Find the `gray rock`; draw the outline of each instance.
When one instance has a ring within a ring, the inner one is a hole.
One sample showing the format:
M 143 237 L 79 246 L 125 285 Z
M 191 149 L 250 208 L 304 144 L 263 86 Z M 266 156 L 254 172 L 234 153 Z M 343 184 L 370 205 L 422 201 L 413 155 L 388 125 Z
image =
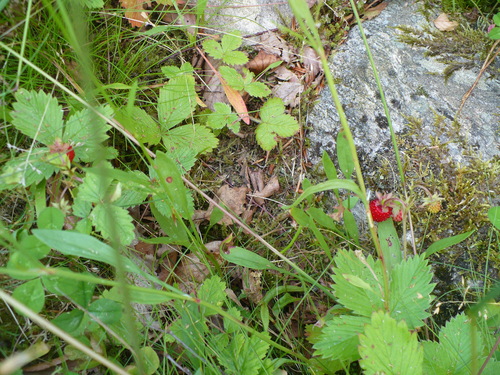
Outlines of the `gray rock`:
M 280 25 L 284 24 L 288 26 L 293 14 L 287 2 L 271 0 L 209 0 L 206 15 L 207 27 L 214 27 L 214 31 L 222 31 L 227 32 L 235 30 L 241 31 L 242 35 L 251 35 L 276 28 Z
M 450 129 L 463 95 L 467 92 L 476 79 L 480 67 L 470 70 L 461 70 L 453 74 L 446 84 L 441 72 L 446 67 L 433 58 L 424 56 L 425 48 L 413 47 L 397 40 L 401 31 L 394 28 L 401 25 L 416 27 L 429 23 L 418 11 L 419 4 L 412 1 L 394 0 L 375 18 L 363 24 L 389 107 L 394 129 L 399 134 L 408 132 L 408 116 L 422 120 L 423 136 L 415 141 L 430 145 L 429 135 L 437 136 L 442 143 L 448 142 L 449 153 L 455 162 L 467 162 L 462 152 L 469 147 L 478 152 L 486 161 L 500 154 L 499 145 L 500 130 L 499 126 L 500 80 L 482 78 L 465 105 L 458 120 L 459 126 L 458 131 L 442 134 L 433 127 L 436 115 L 442 115 Z M 358 27 L 354 27 L 349 34 L 347 41 L 330 60 L 331 69 L 339 82 L 337 89 L 358 149 L 362 159 L 374 160 L 381 155 L 392 153 L 388 125 L 378 90 Z M 316 105 L 308 117 L 311 160 L 315 163 L 319 161 L 323 150 L 334 152 L 336 136 L 340 128 L 340 122 L 329 90 L 325 89 Z

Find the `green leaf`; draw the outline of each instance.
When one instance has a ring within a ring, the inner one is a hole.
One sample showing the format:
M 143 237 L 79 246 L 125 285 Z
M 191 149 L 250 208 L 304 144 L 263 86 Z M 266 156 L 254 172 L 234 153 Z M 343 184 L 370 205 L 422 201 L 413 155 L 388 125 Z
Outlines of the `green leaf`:
M 218 69 L 223 78 L 230 86 L 236 90 L 240 91 L 244 89 L 245 86 L 244 81 L 242 75 L 233 68 L 226 66 L 222 66 Z
M 214 112 L 208 116 L 207 121 L 207 125 L 213 129 L 221 129 L 226 126 L 235 133 L 238 133 L 240 129 L 240 120 L 237 114 L 233 113 L 230 106 L 224 103 L 214 103 Z
M 69 255 L 76 256 L 103 262 L 116 267 L 117 256 L 121 257 L 124 266 L 127 272 L 142 274 L 142 271 L 129 259 L 121 255 L 117 255 L 115 249 L 91 236 L 75 232 L 58 230 L 36 229 L 32 233 L 40 240 L 50 247 L 60 252 L 65 255 Z
M 204 281 L 202 285 L 199 289 L 197 295 L 200 299 L 213 305 L 220 306 L 226 298 L 226 284 L 217 276 L 212 276 Z M 200 306 L 200 311 L 204 316 L 208 316 L 217 314 L 204 306 Z
M 104 167 L 94 167 L 85 169 L 85 178 L 84 176 L 83 181 L 78 190 L 77 198 L 85 202 L 97 203 L 104 202 L 108 194 L 108 190 L 113 179 L 111 174 L 113 169 L 108 165 L 104 165 Z
M 438 375 L 450 373 L 456 375 L 467 375 L 471 374 L 472 357 L 474 352 L 471 337 L 471 322 L 463 313 L 451 319 L 439 333 L 439 343 L 427 341 L 423 343 L 425 354 L 424 369 L 426 374 L 434 374 Z M 481 354 L 483 353 L 483 341 L 481 336 L 476 333 L 475 352 Z
M 128 302 L 129 303 L 135 303 L 139 304 L 152 305 L 164 303 L 170 301 L 172 297 L 168 297 L 164 295 L 159 291 L 155 289 L 139 288 L 129 288 L 127 296 L 129 299 L 125 300 L 122 289 L 118 287 L 114 287 L 110 289 L 103 292 L 102 296 L 107 299 L 122 303 Z
M 115 323 L 119 321 L 122 315 L 122 310 L 123 306 L 119 303 L 109 299 L 104 298 L 100 298 L 92 303 L 89 307 L 88 311 L 92 319 L 96 319 L 105 324 L 111 324 Z
M 58 296 L 63 296 L 85 308 L 88 306 L 92 299 L 95 287 L 95 284 L 65 277 L 50 275 L 42 277 L 43 284 L 48 291 Z M 63 267 L 59 267 L 56 269 L 70 271 L 69 269 Z
M 296 120 L 291 116 L 284 113 L 285 107 L 282 100 L 279 98 L 271 98 L 262 106 L 260 114 L 262 121 L 258 126 L 256 130 L 256 138 L 258 143 L 265 151 L 269 151 L 277 145 L 277 137 L 290 137 L 299 131 L 299 126 Z
M 395 265 L 390 275 L 390 289 L 391 293 L 389 305 L 391 316 L 398 321 L 404 320 L 411 330 L 424 325 L 423 320 L 431 315 L 426 311 L 430 308 L 431 299 L 430 295 L 436 285 L 431 283 L 432 277 L 431 267 L 422 255 L 406 259 L 400 263 Z
M 64 222 L 65 216 L 63 212 L 59 209 L 55 207 L 46 207 L 39 215 L 37 221 L 38 228 L 43 229 L 62 229 Z
M 66 123 L 64 130 L 63 141 L 74 145 L 75 157 L 75 161 L 80 160 L 86 162 L 90 162 L 95 160 L 97 152 L 101 152 L 102 142 L 108 138 L 107 132 L 110 128 L 105 120 L 89 109 L 84 109 L 70 116 Z M 103 115 L 108 118 L 112 118 L 113 112 L 109 106 L 103 106 L 96 109 Z
M 51 164 L 45 162 L 41 159 L 48 155 L 48 149 L 44 148 L 40 148 L 31 153 L 23 153 L 19 156 L 8 161 L 4 164 L 0 176 L 0 191 L 7 189 L 12 189 L 16 188 L 20 185 L 26 187 L 37 184 L 43 180 L 50 178 L 58 168 Z
M 24 251 L 14 251 L 11 255 L 7 264 L 7 269 L 15 271 L 21 271 L 40 270 L 45 266 L 30 254 Z M 16 275 L 15 278 L 19 280 L 27 280 L 35 278 L 32 274 L 26 275 Z
M 158 144 L 161 138 L 160 127 L 152 117 L 144 110 L 138 107 L 134 106 L 131 108 L 123 108 L 115 114 L 115 119 L 119 121 L 131 134 L 135 136 L 137 140 L 143 143 L 148 143 L 152 145 Z
M 148 346 L 147 347 L 143 347 L 139 349 L 140 354 L 144 359 L 144 364 L 145 366 L 143 374 L 146 375 L 151 375 L 155 374 L 160 365 L 160 361 L 158 357 L 158 355 L 154 350 L 154 349 Z
M 222 59 L 226 64 L 233 65 L 237 65 L 244 64 L 249 60 L 244 53 L 239 51 L 234 51 L 241 46 L 242 42 L 241 33 L 238 31 L 234 31 L 223 36 L 220 44 L 212 39 L 208 39 L 203 42 L 202 45 L 204 49 L 208 54 L 217 59 Z
M 359 343 L 358 335 L 364 331 L 364 326 L 370 322 L 370 318 L 357 316 L 347 316 L 343 316 L 335 317 L 327 322 L 314 346 L 316 350 L 315 354 L 327 358 L 336 359 L 349 362 L 359 359 L 358 349 Z
M 339 165 L 340 169 L 344 175 L 345 178 L 349 179 L 354 171 L 354 163 L 349 144 L 343 130 L 341 130 L 338 134 L 336 141 L 336 148 L 337 158 Z
M 218 140 L 209 128 L 198 124 L 189 124 L 187 125 L 180 126 L 170 130 L 163 136 L 163 140 L 166 150 L 171 151 L 171 150 L 188 149 L 192 149 L 196 154 L 202 154 L 211 152 L 218 144 Z
M 326 175 L 329 180 L 333 180 L 338 178 L 336 167 L 330 157 L 326 151 L 323 151 L 322 160 L 323 165 L 325 172 Z
M 359 232 L 356 220 L 354 216 L 350 210 L 345 210 L 343 213 L 344 225 L 347 233 L 350 239 L 351 239 L 356 243 L 360 242 L 359 241 Z
M 500 12 L 498 13 L 493 16 L 493 20 L 495 24 L 495 25 L 500 26 Z
M 416 375 L 422 374 L 423 354 L 423 348 L 419 344 L 416 332 L 410 333 L 406 324 L 404 321 L 397 322 L 387 314 L 382 311 L 373 313 L 371 320 L 371 324 L 366 326 L 364 333 L 360 335 L 359 339 L 360 343 L 359 351 L 361 358 L 359 362 L 361 366 L 365 371 L 364 374 L 373 375 L 382 373 L 387 374 Z
M 170 206 L 174 207 L 183 218 L 190 219 L 193 213 L 193 209 L 189 202 L 186 194 L 187 190 L 183 183 L 181 175 L 175 162 L 165 153 L 159 151 L 157 153 L 157 157 L 153 162 L 152 167 L 153 169 L 151 174 L 156 174 L 160 180 L 165 181 L 167 187 L 165 193 L 168 198 L 166 203 Z M 160 190 L 162 190 L 164 185 L 159 185 Z
M 41 91 L 38 92 L 21 89 L 15 94 L 16 101 L 13 105 L 14 110 L 11 114 L 13 119 L 12 122 L 15 128 L 31 138 L 50 146 L 57 138 L 62 139 L 63 119 L 63 112 L 62 108 L 58 103 L 57 99 Z
M 500 207 L 491 207 L 488 211 L 488 217 L 493 226 L 500 230 Z
M 193 75 L 188 73 L 171 78 L 167 84 L 160 89 L 160 94 L 158 102 L 158 115 L 162 131 L 170 129 L 181 122 L 190 117 L 197 104 L 196 100 L 197 96 L 195 89 L 195 81 Z M 185 63 L 180 69 L 188 69 L 192 65 Z
M 242 266 L 253 269 L 260 270 L 267 269 L 271 269 L 275 268 L 273 264 L 268 260 L 255 253 L 240 247 L 233 247 L 229 249 L 229 253 L 221 252 L 222 257 L 229 262 Z
M 439 251 L 447 248 L 461 242 L 470 236 L 475 231 L 473 230 L 468 232 L 439 240 L 430 245 L 425 252 L 424 255 L 426 258 L 435 253 Z
M 89 318 L 87 314 L 80 310 L 75 309 L 69 312 L 63 313 L 58 316 L 52 320 L 52 323 L 73 336 L 78 336 L 82 334 L 88 324 Z
M 41 312 L 43 308 L 45 300 L 45 295 L 41 280 L 39 278 L 26 282 L 15 289 L 12 295 L 14 298 L 25 305 L 36 313 Z
M 490 39 L 496 40 L 500 39 L 500 27 L 498 26 L 496 26 L 487 34 Z
M 400 244 L 399 237 L 394 226 L 393 220 L 386 220 L 379 223 L 378 226 L 378 235 L 380 242 L 381 247 L 387 269 L 390 272 L 396 264 L 400 263 L 402 259 L 402 253 Z
M 45 257 L 50 251 L 50 247 L 47 246 L 35 237 L 35 236 L 29 235 L 21 239 L 16 247 L 21 251 L 26 254 L 35 259 L 41 259 Z M 53 229 L 51 228 L 43 228 L 46 229 Z
M 129 213 L 125 208 L 119 207 L 113 204 L 100 204 L 95 206 L 95 207 L 91 213 L 91 220 L 97 231 L 100 231 L 103 237 L 110 240 L 114 239 L 119 240 L 119 243 L 123 245 L 129 245 L 134 240 L 135 236 L 134 230 L 135 228 L 132 222 L 133 220 Z
M 257 375 L 261 367 L 262 361 L 269 348 L 269 344 L 266 342 L 255 336 L 249 338 L 246 334 L 240 333 L 234 335 L 228 343 L 224 343 L 217 342 L 220 353 L 219 357 L 219 361 L 226 369 L 228 373 L 243 375 Z
M 329 180 L 307 188 L 304 191 L 296 200 L 291 206 L 286 206 L 282 208 L 289 209 L 296 206 L 305 199 L 312 195 L 326 190 L 345 189 L 351 191 L 363 199 L 363 202 L 366 203 L 366 199 L 363 195 L 357 184 L 351 180 L 339 179 L 334 180 Z
M 381 264 L 380 260 L 374 261 L 372 257 L 368 256 L 363 262 L 352 252 L 342 250 L 337 253 L 334 259 L 335 263 L 333 279 L 335 283 L 333 287 L 339 303 L 358 314 L 369 318 L 373 312 L 384 308 L 382 287 L 383 277 Z M 344 275 L 354 275 L 358 278 L 363 280 L 371 288 L 363 287 L 358 287 L 352 284 Z
M 271 94 L 271 91 L 264 83 L 260 82 L 252 82 L 250 83 L 245 85 L 244 90 L 250 95 L 254 97 L 258 97 L 260 98 L 265 97 Z

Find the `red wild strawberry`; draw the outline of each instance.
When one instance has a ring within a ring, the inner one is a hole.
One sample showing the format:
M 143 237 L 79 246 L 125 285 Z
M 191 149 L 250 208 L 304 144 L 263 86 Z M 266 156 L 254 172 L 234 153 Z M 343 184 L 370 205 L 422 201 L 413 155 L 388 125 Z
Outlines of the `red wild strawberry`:
M 70 163 L 73 162 L 75 155 L 75 153 L 71 145 L 69 145 L 67 152 L 68 160 L 69 158 Z
M 374 221 L 377 222 L 381 222 L 387 220 L 392 214 L 392 208 L 383 204 L 383 200 L 381 200 L 377 198 L 377 199 L 372 200 L 369 205 L 371 214 Z

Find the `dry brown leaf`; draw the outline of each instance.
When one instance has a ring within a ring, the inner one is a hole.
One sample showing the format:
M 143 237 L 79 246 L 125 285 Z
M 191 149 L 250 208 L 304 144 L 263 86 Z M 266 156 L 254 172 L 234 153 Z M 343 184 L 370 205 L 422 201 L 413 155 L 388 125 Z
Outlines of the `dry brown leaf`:
M 319 56 L 313 48 L 306 46 L 303 51 L 303 66 L 307 69 L 306 78 L 306 82 L 309 83 L 322 71 L 322 68 Z
M 219 197 L 219 201 L 224 203 L 225 206 L 237 216 L 241 215 L 245 211 L 246 195 L 249 189 L 245 186 L 232 188 L 228 185 L 224 185 L 217 191 L 217 196 Z M 229 216 L 225 215 L 224 216 L 219 223 L 229 225 L 233 224 L 233 220 Z
M 260 43 L 261 43 L 260 47 L 268 53 L 273 54 L 280 58 L 287 63 L 291 61 L 291 56 L 290 52 L 292 48 L 285 40 L 281 38 L 275 33 L 271 32 L 268 32 L 262 35 L 261 34 Z
M 282 99 L 285 106 L 296 107 L 300 102 L 300 94 L 304 91 L 304 87 L 302 83 L 298 82 L 284 82 L 275 86 L 272 91 L 273 95 Z
M 438 30 L 443 31 L 451 31 L 455 30 L 458 26 L 458 22 L 454 21 L 450 21 L 446 13 L 442 13 L 434 20 L 434 24 Z
M 280 187 L 279 181 L 277 177 L 272 177 L 264 188 L 254 194 L 254 198 L 257 203 L 260 204 L 264 204 L 264 199 L 262 198 L 267 198 L 273 195 L 279 191 Z
M 298 82 L 300 81 L 298 77 L 290 70 L 287 68 L 283 66 L 278 66 L 274 71 L 275 76 L 280 80 L 285 81 L 294 82 Z
M 263 71 L 270 65 L 280 60 L 276 55 L 269 53 L 261 49 L 258 54 L 250 61 L 245 65 L 249 70 L 256 74 L 260 74 Z
M 181 259 L 180 263 L 175 270 L 175 274 L 177 275 L 179 283 L 180 288 L 183 292 L 190 293 L 196 291 L 199 284 L 201 284 L 204 280 L 210 273 L 209 269 L 204 265 L 196 255 L 191 253 L 191 254 L 185 256 Z
M 143 4 L 147 4 L 148 6 L 152 5 L 150 0 L 120 0 L 120 4 L 125 10 L 124 14 L 127 19 L 131 25 L 131 26 L 136 27 L 142 27 L 145 23 L 149 22 L 148 14 L 144 10 Z
M 222 77 L 219 77 L 221 83 L 228 100 L 231 104 L 242 121 L 244 121 L 248 126 L 250 123 L 250 119 L 246 105 L 244 100 L 242 96 L 239 92 L 228 85 Z
M 203 92 L 203 101 L 213 112 L 214 108 L 214 103 L 221 102 L 221 103 L 230 104 L 225 93 L 222 88 L 219 75 L 215 74 L 210 65 L 216 69 L 217 69 L 221 63 L 221 60 L 217 60 L 207 55 L 208 62 L 205 62 L 205 66 L 204 71 L 205 74 L 203 78 L 205 82 L 205 88 Z
M 388 2 L 383 2 L 374 7 L 367 9 L 364 14 L 363 17 L 364 20 L 370 20 L 374 18 L 380 14 L 382 10 L 384 10 L 387 6 Z
M 262 292 L 262 287 L 261 282 L 262 272 L 256 271 L 251 271 L 245 267 L 242 279 L 243 285 L 243 289 L 248 298 L 252 303 L 257 304 L 261 301 L 263 297 Z
M 187 26 L 186 28 L 189 33 L 195 35 L 196 31 L 195 27 L 191 27 L 196 25 L 196 14 L 187 12 L 180 14 L 172 7 L 172 11 L 167 11 L 164 15 L 162 19 L 165 23 L 170 24 L 181 26 Z

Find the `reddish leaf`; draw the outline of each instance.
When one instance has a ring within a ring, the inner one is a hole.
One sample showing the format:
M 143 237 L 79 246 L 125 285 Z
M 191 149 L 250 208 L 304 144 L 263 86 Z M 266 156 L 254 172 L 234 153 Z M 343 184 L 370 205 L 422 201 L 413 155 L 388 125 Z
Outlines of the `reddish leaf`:
M 143 4 L 151 5 L 151 1 L 147 0 L 120 0 L 121 6 L 125 9 L 125 16 L 129 22 L 133 27 L 142 27 L 145 23 L 149 21 L 148 15 L 144 11 Z

